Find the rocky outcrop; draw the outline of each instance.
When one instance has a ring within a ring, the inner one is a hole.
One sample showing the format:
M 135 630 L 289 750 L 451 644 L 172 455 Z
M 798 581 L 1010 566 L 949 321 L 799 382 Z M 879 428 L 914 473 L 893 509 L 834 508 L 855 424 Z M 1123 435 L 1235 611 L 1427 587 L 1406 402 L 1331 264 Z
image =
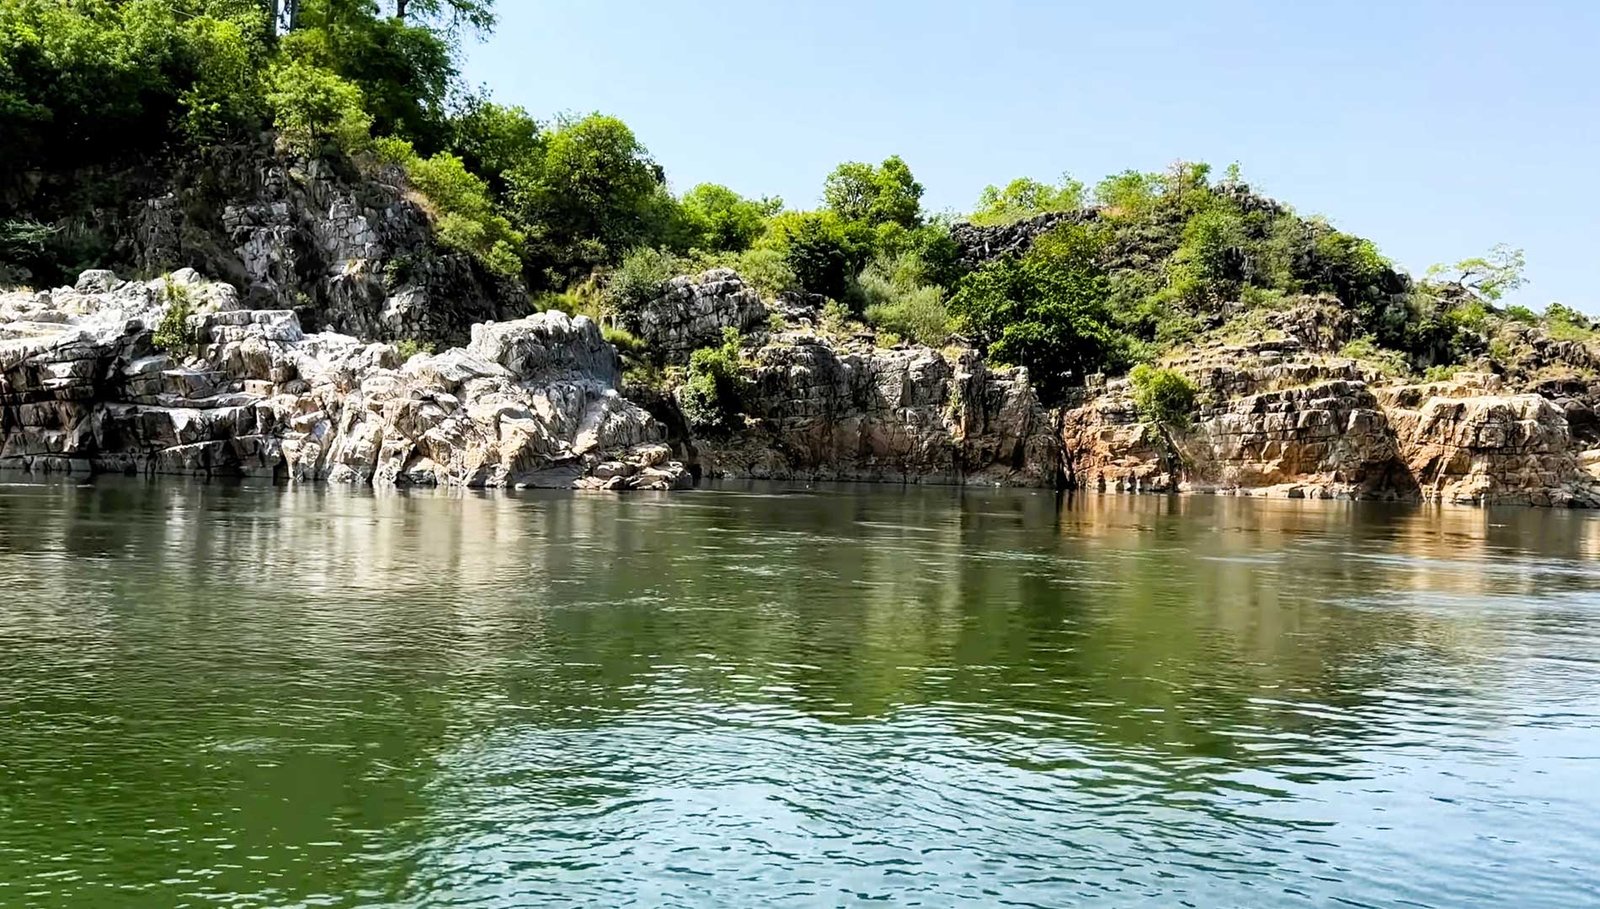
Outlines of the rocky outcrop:
M 1366 497 L 1403 495 L 1411 486 L 1396 469 L 1397 449 L 1377 400 L 1353 361 L 1334 359 L 1281 362 L 1283 348 L 1298 349 L 1296 341 L 1258 346 L 1253 359 L 1242 349 L 1230 349 L 1221 362 L 1192 366 L 1190 372 L 1204 399 L 1186 426 L 1156 426 L 1139 413 L 1126 379 L 1108 384 L 1104 392 L 1065 413 L 1062 426 L 1069 475 L 1080 487 L 1113 491 L 1224 491 L 1269 490 L 1299 497 Z
M 395 346 L 329 331 L 307 332 L 293 309 L 254 307 L 232 287 L 184 270 L 151 282 L 125 282 L 109 271 L 85 272 L 72 288 L 0 294 L 0 466 L 44 471 L 247 475 L 371 484 L 666 489 L 689 485 L 693 476 L 1072 487 L 1126 492 L 1205 492 L 1311 498 L 1421 498 L 1448 502 L 1600 507 L 1600 453 L 1591 382 L 1578 367 L 1530 383 L 1524 375 L 1462 374 L 1441 382 L 1400 384 L 1360 361 L 1327 352 L 1344 329 L 1298 306 L 1285 309 L 1274 339 L 1205 347 L 1168 361 L 1200 389 L 1188 419 L 1158 425 L 1140 412 L 1128 380 L 1094 381 L 1059 411 L 1042 407 L 1024 370 L 995 368 L 972 350 L 877 346 L 871 334 L 835 335 L 816 323 L 812 300 L 789 300 L 774 309 L 789 326 L 748 332 L 735 379 L 734 419 L 695 433 L 667 387 L 635 388 L 635 399 L 623 396 L 621 361 L 593 321 L 554 313 L 476 324 L 463 346 L 406 359 Z M 660 309 L 692 316 L 655 322 L 686 351 L 699 333 L 756 320 L 743 283 L 723 273 L 675 284 L 693 304 Z M 171 350 L 155 348 L 156 326 Z
M 696 276 L 678 276 L 665 283 L 662 295 L 652 302 L 624 314 L 623 323 L 630 332 L 645 342 L 654 357 L 664 363 L 686 363 L 694 349 L 721 344 L 724 329 L 731 328 L 741 333 L 766 326 L 769 311 L 758 294 L 732 269 L 713 269 Z
M 1427 497 L 1454 503 L 1600 507 L 1600 448 L 1585 449 L 1573 436 L 1565 410 L 1541 394 L 1504 394 L 1497 376 L 1465 375 L 1448 382 L 1386 388 L 1382 393 L 1406 465 Z
M 138 270 L 148 274 L 185 265 L 234 285 L 250 308 L 293 310 L 309 331 L 328 330 L 378 340 L 416 339 L 445 345 L 465 343 L 473 323 L 518 317 L 526 310 L 521 286 L 485 272 L 471 257 L 439 245 L 428 212 L 407 189 L 403 172 L 392 167 L 355 171 L 348 161 L 288 158 L 257 146 L 217 148 L 177 169 L 167 191 L 139 203 L 125 232 L 126 256 Z
M 1080 209 L 1071 211 L 1047 212 L 1008 224 L 985 226 L 962 221 L 951 226 L 951 238 L 957 247 L 958 259 L 964 268 L 973 269 L 1002 256 L 1026 254 L 1038 237 L 1064 224 L 1088 223 L 1099 217 L 1096 209 Z
M 1353 359 L 1309 353 L 1295 339 L 1286 340 L 1207 350 L 1175 364 L 1202 389 L 1201 402 L 1185 426 L 1156 426 L 1138 412 L 1126 380 L 1108 383 L 1065 411 L 1062 420 L 1063 455 L 1070 481 L 1077 487 L 1109 491 L 1214 492 L 1308 498 L 1414 498 L 1472 504 L 1600 505 L 1600 454 L 1571 431 L 1566 409 L 1541 394 L 1506 394 L 1496 376 L 1468 375 L 1449 382 L 1393 386 Z
M 45 471 L 260 475 L 345 482 L 442 485 L 671 488 L 688 483 L 688 471 L 668 457 L 663 426 L 618 393 L 618 357 L 592 321 L 549 312 L 510 322 L 476 325 L 467 346 L 402 362 L 396 347 L 330 332 L 306 334 L 293 310 L 246 309 L 226 290 L 185 275 L 177 282 L 125 283 L 98 272 L 71 289 L 0 297 L 0 465 Z M 191 348 L 178 354 L 154 349 L 150 329 L 166 317 L 177 283 L 201 310 L 186 321 Z
M 1041 407 L 1023 369 L 992 369 L 970 350 L 953 358 L 925 346 L 890 349 L 838 342 L 807 332 L 787 332 L 754 351 L 742 402 L 743 424 L 728 438 L 696 440 L 704 467 L 711 475 L 777 479 L 836 480 L 1038 486 L 1054 486 L 1058 481 L 1059 451 L 1051 414 Z

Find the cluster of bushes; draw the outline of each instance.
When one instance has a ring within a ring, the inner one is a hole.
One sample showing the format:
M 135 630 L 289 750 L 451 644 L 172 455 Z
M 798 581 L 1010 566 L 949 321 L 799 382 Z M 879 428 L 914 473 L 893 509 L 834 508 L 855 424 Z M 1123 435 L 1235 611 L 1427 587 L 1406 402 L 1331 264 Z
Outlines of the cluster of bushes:
M 687 378 L 677 392 L 677 399 L 685 418 L 693 428 L 699 432 L 716 434 L 730 430 L 741 409 L 743 379 L 740 374 L 741 354 L 739 332 L 731 327 L 724 329 L 723 343 L 716 347 L 698 349 L 692 353 L 687 371 Z
M 73 220 L 87 223 L 95 208 L 127 203 L 136 190 L 128 172 L 165 173 L 173 160 L 221 143 L 248 143 L 270 128 L 285 149 L 306 156 L 336 155 L 403 169 L 412 192 L 435 216 L 442 243 L 471 254 L 497 274 L 523 277 L 534 290 L 561 291 L 642 246 L 719 255 L 750 249 L 782 203 L 746 199 L 720 185 L 697 186 L 679 198 L 667 188 L 665 173 L 625 123 L 596 113 L 540 123 L 522 109 L 496 104 L 461 85 L 456 56 L 462 35 L 494 26 L 493 0 L 79 0 L 0 0 L 0 224 L 0 270 L 55 280 L 77 263 L 61 246 L 70 233 L 50 229 Z M 110 253 L 109 238 L 87 256 Z
M 1025 180 L 985 191 L 974 219 L 981 223 L 1005 223 L 1045 212 L 1087 206 L 1095 215 L 1084 223 L 1060 226 L 1020 257 L 997 259 L 962 279 L 949 302 L 959 325 L 999 360 L 1027 366 L 1048 400 L 1093 371 L 1117 372 L 1167 346 L 1179 344 L 1298 295 L 1332 295 L 1353 313 L 1361 339 L 1357 353 L 1387 370 L 1408 375 L 1483 353 L 1493 324 L 1505 318 L 1535 318 L 1530 311 L 1501 313 L 1494 303 L 1521 283 L 1522 253 L 1499 246 L 1487 256 L 1437 268 L 1416 282 L 1393 266 L 1370 241 L 1342 232 L 1318 218 L 1303 218 L 1289 208 L 1255 193 L 1232 167 L 1217 181 L 1205 165 L 1179 164 L 1164 173 L 1126 172 L 1103 179 L 1092 191 L 1067 178 L 1058 187 Z M 1565 328 L 1558 307 L 1543 321 L 1552 334 L 1580 335 L 1588 327 Z

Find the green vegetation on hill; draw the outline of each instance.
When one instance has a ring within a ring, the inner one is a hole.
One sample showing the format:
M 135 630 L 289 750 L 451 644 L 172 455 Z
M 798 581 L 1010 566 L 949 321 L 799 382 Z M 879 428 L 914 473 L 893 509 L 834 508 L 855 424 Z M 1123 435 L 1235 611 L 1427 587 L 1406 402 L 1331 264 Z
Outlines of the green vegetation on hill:
M 1543 316 L 1496 303 L 1520 282 L 1522 255 L 1505 247 L 1414 279 L 1395 268 L 1372 243 L 1260 195 L 1232 167 L 1219 178 L 1204 164 L 1178 164 L 1160 173 L 1126 171 L 1089 186 L 1066 175 L 1054 184 L 1021 178 L 985 189 L 962 231 L 922 208 L 923 187 L 902 158 L 840 164 L 821 184 L 821 207 L 801 211 L 709 183 L 674 194 L 664 169 L 625 122 L 599 113 L 542 121 L 463 86 L 457 66 L 462 45 L 495 25 L 493 0 L 0 0 L 0 280 L 56 281 L 111 254 L 115 239 L 95 234 L 96 212 L 134 205 L 157 190 L 162 172 L 214 145 L 250 146 L 268 135 L 284 154 L 341 159 L 376 174 L 404 171 L 406 187 L 434 219 L 437 239 L 561 306 L 618 312 L 647 303 L 673 274 L 713 267 L 734 267 L 767 296 L 793 290 L 827 297 L 829 320 L 861 320 L 888 336 L 937 345 L 957 335 L 980 345 L 996 360 L 1025 366 L 1049 401 L 1091 373 L 1124 371 L 1169 347 L 1242 326 L 1307 294 L 1333 297 L 1351 314 L 1358 340 L 1350 349 L 1396 373 L 1421 373 L 1505 349 L 1501 326 L 1538 323 L 1553 339 L 1587 341 L 1594 326 L 1576 311 L 1556 306 Z M 1053 228 L 988 261 L 965 259 L 957 236 L 971 230 L 1020 231 L 1051 212 Z M 707 361 L 696 375 L 706 399 L 724 376 Z

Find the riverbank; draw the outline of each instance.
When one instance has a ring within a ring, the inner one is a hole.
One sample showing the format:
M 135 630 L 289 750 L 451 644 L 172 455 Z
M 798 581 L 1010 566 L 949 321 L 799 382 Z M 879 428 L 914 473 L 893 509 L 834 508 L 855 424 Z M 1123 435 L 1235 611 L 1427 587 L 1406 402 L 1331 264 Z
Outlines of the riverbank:
M 0 466 L 39 472 L 234 475 L 374 484 L 681 490 L 699 476 L 1071 488 L 1118 492 L 1199 493 L 1593 507 L 1600 504 L 1600 420 L 1580 390 L 1561 385 L 1514 387 L 1496 374 L 1460 372 L 1438 382 L 1399 383 L 1338 350 L 1337 313 L 1311 302 L 1284 314 L 1266 340 L 1194 348 L 1167 363 L 1201 389 L 1190 414 L 1161 422 L 1140 411 L 1128 380 L 1093 381 L 1058 408 L 1043 407 L 1024 369 L 995 367 L 971 348 L 893 344 L 828 324 L 819 301 L 798 297 L 764 301 L 728 270 L 682 279 L 631 324 L 646 349 L 671 352 L 644 383 L 591 319 L 552 312 L 471 326 L 469 343 L 436 354 L 332 332 L 305 332 L 296 311 L 246 308 L 232 287 L 186 270 L 148 282 L 125 281 L 108 272 L 86 272 L 72 288 L 0 295 L 0 411 L 4 416 Z M 698 348 L 736 332 L 734 421 L 706 432 L 685 418 L 671 378 Z

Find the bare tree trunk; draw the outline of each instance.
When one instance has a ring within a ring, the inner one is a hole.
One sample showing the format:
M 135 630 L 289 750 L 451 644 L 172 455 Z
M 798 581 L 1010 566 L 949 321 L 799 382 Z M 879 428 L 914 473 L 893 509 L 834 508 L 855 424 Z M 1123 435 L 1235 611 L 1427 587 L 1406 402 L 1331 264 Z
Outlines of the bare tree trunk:
M 396 0 L 395 5 L 395 17 L 401 21 L 405 20 L 410 0 Z

